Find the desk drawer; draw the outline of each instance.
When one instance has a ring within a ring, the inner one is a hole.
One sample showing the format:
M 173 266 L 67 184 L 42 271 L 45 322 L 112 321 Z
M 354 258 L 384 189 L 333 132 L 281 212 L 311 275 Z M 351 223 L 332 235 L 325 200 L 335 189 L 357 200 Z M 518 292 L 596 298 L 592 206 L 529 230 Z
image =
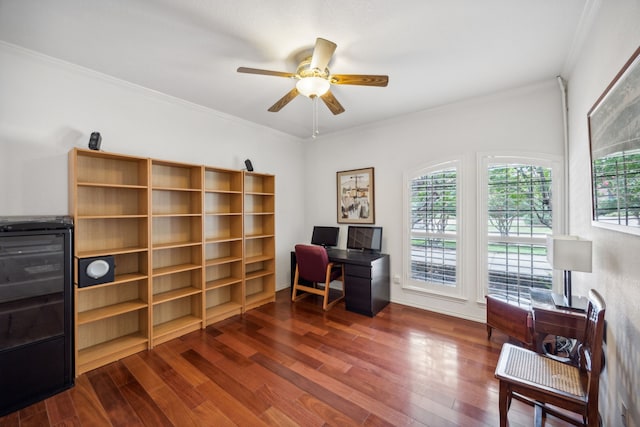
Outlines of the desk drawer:
M 345 279 L 345 302 L 347 310 L 356 312 L 370 316 L 373 316 L 372 311 L 371 282 L 369 279 L 355 277 L 353 276 L 347 276 Z
M 345 264 L 345 275 L 358 277 L 367 279 L 371 279 L 372 275 L 371 268 L 370 266 L 363 266 L 357 265 Z
M 345 295 L 347 299 L 364 299 L 370 306 L 371 292 L 371 281 L 368 279 L 351 276 L 347 276 L 345 279 Z

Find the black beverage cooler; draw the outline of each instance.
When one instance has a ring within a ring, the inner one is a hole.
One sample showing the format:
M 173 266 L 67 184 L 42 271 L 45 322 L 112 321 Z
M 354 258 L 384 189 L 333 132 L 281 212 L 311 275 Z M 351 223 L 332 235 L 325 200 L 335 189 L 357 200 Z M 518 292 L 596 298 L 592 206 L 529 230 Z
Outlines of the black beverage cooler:
M 73 223 L 70 217 L 49 217 L 0 217 L 0 417 L 74 386 L 73 289 Z

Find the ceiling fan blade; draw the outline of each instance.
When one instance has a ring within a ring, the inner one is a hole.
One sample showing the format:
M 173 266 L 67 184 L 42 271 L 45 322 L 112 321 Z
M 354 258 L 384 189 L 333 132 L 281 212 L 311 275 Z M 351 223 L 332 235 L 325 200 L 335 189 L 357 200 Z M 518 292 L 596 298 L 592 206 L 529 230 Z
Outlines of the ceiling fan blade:
M 344 107 L 340 104 L 331 91 L 327 91 L 325 94 L 321 95 L 321 98 L 332 113 L 335 115 L 339 114 L 345 111 Z
M 273 112 L 278 112 L 298 95 L 298 91 L 295 87 L 280 99 L 273 105 L 268 109 L 268 111 Z
M 310 67 L 312 70 L 317 68 L 324 72 L 329 63 L 333 54 L 336 49 L 337 45 L 332 42 L 322 38 L 317 38 L 312 57 Z
M 275 71 L 259 69 L 244 67 L 239 67 L 236 71 L 242 73 L 257 74 L 275 76 L 280 77 L 284 77 L 295 78 L 296 74 L 292 73 Z
M 335 84 L 358 85 L 371 86 L 386 87 L 388 83 L 388 76 L 384 75 L 367 75 L 345 74 L 334 74 L 336 75 L 331 75 L 330 79 L 331 83 Z

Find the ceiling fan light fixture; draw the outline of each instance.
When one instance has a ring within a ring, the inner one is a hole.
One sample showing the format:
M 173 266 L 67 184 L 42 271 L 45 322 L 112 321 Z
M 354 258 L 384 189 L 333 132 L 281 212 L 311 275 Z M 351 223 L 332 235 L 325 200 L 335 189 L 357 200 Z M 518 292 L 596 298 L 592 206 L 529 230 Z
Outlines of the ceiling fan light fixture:
M 324 95 L 328 91 L 330 87 L 330 83 L 327 79 L 320 77 L 313 76 L 309 77 L 303 77 L 296 83 L 296 87 L 299 93 L 310 98 Z

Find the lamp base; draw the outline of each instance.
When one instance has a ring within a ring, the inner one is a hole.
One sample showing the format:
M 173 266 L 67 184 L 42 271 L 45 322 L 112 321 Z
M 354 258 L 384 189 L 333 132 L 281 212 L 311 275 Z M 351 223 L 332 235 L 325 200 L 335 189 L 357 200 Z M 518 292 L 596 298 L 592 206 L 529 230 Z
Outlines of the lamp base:
M 573 311 L 587 312 L 588 300 L 586 297 L 572 296 L 571 301 L 570 301 L 562 294 L 553 293 L 551 295 L 555 306 L 560 309 L 575 310 Z

